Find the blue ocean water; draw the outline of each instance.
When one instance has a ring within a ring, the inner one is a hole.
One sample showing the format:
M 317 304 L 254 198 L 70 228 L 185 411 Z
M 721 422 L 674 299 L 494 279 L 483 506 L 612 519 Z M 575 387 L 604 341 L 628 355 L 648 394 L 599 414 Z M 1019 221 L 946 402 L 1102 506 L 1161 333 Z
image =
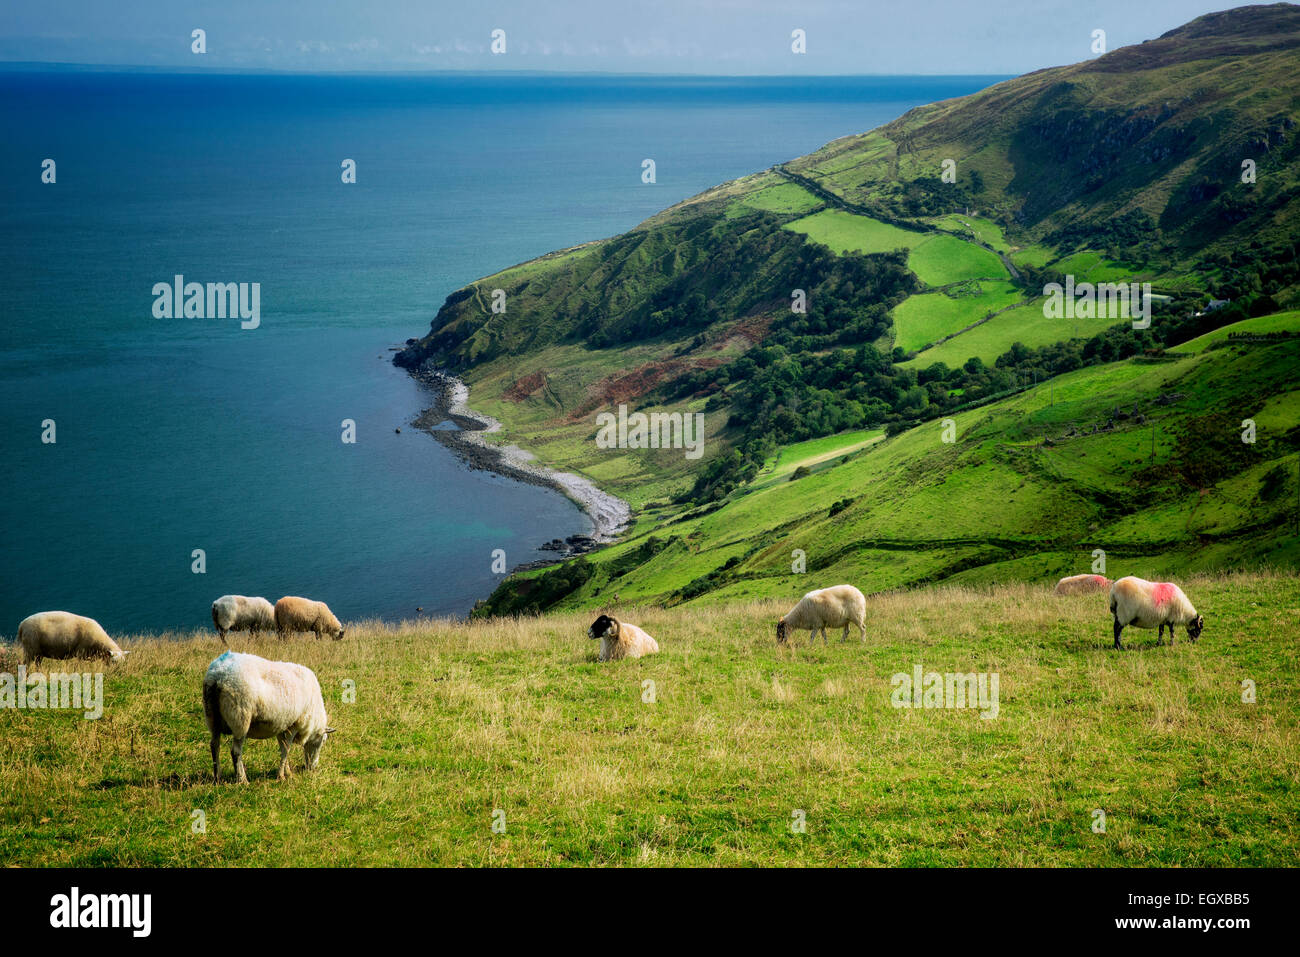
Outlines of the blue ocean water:
M 478 277 L 551 250 L 620 232 L 689 195 L 888 121 L 915 105 L 973 92 L 999 77 L 750 79 L 471 75 L 421 77 L 146 74 L 89 72 L 0 72 L 0 301 L 6 330 L 0 345 L 0 427 L 5 478 L 0 504 L 0 636 L 33 611 L 58 608 L 96 617 L 111 633 L 205 626 L 212 599 L 227 592 L 324 598 L 344 620 L 463 613 L 495 586 L 491 550 L 504 548 L 509 566 L 543 557 L 537 544 L 591 528 L 585 516 L 561 494 L 467 469 L 446 449 L 406 425 L 429 401 L 419 385 L 390 364 L 390 348 L 423 333 L 446 294 Z M 261 327 L 244 331 L 236 319 L 154 319 L 152 287 L 178 274 L 188 281 L 261 283 Z M 656 160 L 657 184 L 640 182 L 642 159 Z M 357 183 L 340 183 L 340 163 L 356 160 Z M 343 419 L 356 421 L 356 444 L 341 442 Z M 40 182 L 44 159 L 56 161 L 56 183 Z M 41 442 L 44 420 L 55 420 L 56 443 Z M 206 572 L 193 572 L 194 549 L 205 551 Z

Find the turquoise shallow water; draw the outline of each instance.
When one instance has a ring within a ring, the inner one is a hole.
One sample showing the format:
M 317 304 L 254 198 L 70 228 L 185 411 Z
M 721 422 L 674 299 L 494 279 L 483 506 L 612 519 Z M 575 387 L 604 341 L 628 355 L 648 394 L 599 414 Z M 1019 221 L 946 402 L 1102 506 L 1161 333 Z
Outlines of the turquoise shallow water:
M 620 232 L 687 195 L 887 121 L 914 105 L 979 89 L 995 78 L 872 78 L 799 80 L 578 77 L 383 77 L 198 76 L 86 73 L 0 73 L 0 300 L 6 332 L 0 345 L 0 427 L 5 477 L 0 509 L 0 634 L 12 636 L 22 616 L 54 607 L 96 617 L 111 632 L 204 626 L 212 599 L 227 592 L 322 597 L 345 619 L 463 613 L 495 586 L 491 550 L 505 549 L 509 566 L 547 556 L 537 544 L 590 528 L 585 517 L 560 494 L 467 469 L 438 444 L 405 426 L 428 400 L 411 378 L 390 365 L 390 348 L 424 332 L 445 295 L 474 278 L 556 248 Z M 154 319 L 152 286 L 179 273 L 194 281 L 260 282 L 261 326 L 247 332 L 233 319 Z M 345 187 L 338 178 L 342 158 L 357 160 L 358 182 Z M 658 184 L 640 183 L 641 159 L 656 159 Z M 57 184 L 40 184 L 41 160 L 57 162 Z M 340 442 L 342 419 L 357 422 L 357 443 Z M 56 421 L 57 443 L 40 442 L 45 419 Z M 192 550 L 205 550 L 206 573 L 192 572 Z

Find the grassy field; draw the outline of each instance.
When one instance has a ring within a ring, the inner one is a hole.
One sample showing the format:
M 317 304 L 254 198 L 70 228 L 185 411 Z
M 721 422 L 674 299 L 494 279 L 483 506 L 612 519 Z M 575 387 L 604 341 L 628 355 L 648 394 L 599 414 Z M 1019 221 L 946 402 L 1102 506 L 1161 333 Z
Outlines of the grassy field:
M 1154 647 L 1154 632 L 1133 632 L 1127 653 L 1112 652 L 1104 597 L 1055 599 L 1044 585 L 946 588 L 872 596 L 866 641 L 777 647 L 772 625 L 785 603 L 748 603 L 702 609 L 625 609 L 662 644 L 659 656 L 601 665 L 585 632 L 590 612 L 466 624 L 352 625 L 343 643 L 234 639 L 238 649 L 308 664 L 320 677 L 336 736 L 325 745 L 318 773 L 304 776 L 297 748 L 292 779 L 277 783 L 274 741 L 248 743 L 249 786 L 233 785 L 225 746 L 221 784 L 213 786 L 200 698 L 201 675 L 222 646 L 211 633 L 178 641 L 125 639 L 130 663 L 106 673 L 104 717 L 94 722 L 68 712 L 0 710 L 0 861 L 9 866 L 380 865 L 1289 865 L 1300 851 L 1300 692 L 1295 684 L 1300 586 L 1293 574 L 1201 577 L 1185 584 L 1208 623 L 1200 643 Z M 999 675 L 998 715 L 991 721 L 970 710 L 893 708 L 891 675 L 928 671 Z M 1255 682 L 1257 703 L 1240 700 L 1245 679 Z M 345 680 L 355 681 L 355 703 L 340 701 Z M 1106 832 L 1091 829 L 1097 808 L 1106 812 Z M 504 812 L 505 833 L 493 833 L 493 810 Z M 805 815 L 806 832 L 792 830 L 795 812 Z
M 1008 281 L 994 282 L 985 281 L 969 284 L 946 293 L 938 292 L 911 296 L 894 308 L 895 345 L 909 351 L 916 350 L 936 342 L 946 336 L 952 335 L 993 313 L 1019 302 L 1024 294 Z
M 1088 338 L 1122 321 L 1113 318 L 1093 319 L 1068 319 L 1050 318 L 1043 316 L 1043 303 L 1039 302 L 1007 310 L 984 323 L 919 354 L 903 366 L 924 368 L 936 362 L 943 362 L 951 368 L 959 366 L 971 357 L 977 357 L 990 365 L 1017 341 L 1032 349 L 1070 338 Z
M 965 280 L 1006 278 L 1007 273 L 997 255 L 972 243 L 947 234 L 915 232 L 842 210 L 828 209 L 785 224 L 784 228 L 802 233 L 839 254 L 887 252 L 896 249 L 909 249 L 908 267 L 927 285 L 936 287 Z
M 930 234 L 899 228 L 876 220 L 837 209 L 828 209 L 786 224 L 784 228 L 799 232 L 841 254 L 853 252 L 870 253 L 888 252 L 897 249 L 911 249 L 927 239 Z

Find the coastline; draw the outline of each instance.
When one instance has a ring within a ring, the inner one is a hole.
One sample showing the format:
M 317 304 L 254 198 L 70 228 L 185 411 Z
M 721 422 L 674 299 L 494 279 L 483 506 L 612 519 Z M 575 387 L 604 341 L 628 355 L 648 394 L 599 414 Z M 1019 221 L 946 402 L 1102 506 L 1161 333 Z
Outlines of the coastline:
M 502 429 L 501 422 L 469 407 L 469 387 L 457 376 L 422 365 L 408 372 L 433 391 L 434 404 L 414 418 L 411 424 L 453 451 L 471 468 L 494 472 L 515 480 L 561 491 L 587 515 L 594 526 L 590 536 L 572 535 L 563 541 L 555 539 L 540 546 L 560 553 L 554 561 L 590 551 L 614 541 L 631 523 L 631 508 L 626 502 L 599 488 L 587 478 L 568 472 L 560 472 L 538 464 L 533 454 L 515 445 L 494 445 L 484 437 Z M 520 565 L 516 570 L 550 564 L 547 560 Z M 452 422 L 456 429 L 438 428 L 443 422 Z

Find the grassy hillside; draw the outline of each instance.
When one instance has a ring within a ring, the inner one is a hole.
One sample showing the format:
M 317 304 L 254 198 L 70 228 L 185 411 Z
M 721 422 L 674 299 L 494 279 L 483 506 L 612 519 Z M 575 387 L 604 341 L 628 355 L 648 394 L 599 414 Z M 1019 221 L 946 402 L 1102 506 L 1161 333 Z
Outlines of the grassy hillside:
M 576 569 L 531 571 L 512 578 L 480 609 L 484 613 L 508 613 L 540 607 L 586 607 L 612 599 L 672 604 L 797 594 L 831 581 L 850 581 L 867 591 L 941 580 L 1046 580 L 1090 570 L 1096 547 L 1107 551 L 1111 572 L 1158 579 L 1238 564 L 1300 564 L 1297 500 L 1300 496 L 1300 312 L 1242 322 L 1185 344 L 1176 357 L 1140 358 L 1078 370 L 953 416 L 953 443 L 943 442 L 943 422 L 931 421 L 886 440 L 864 443 L 865 433 L 850 433 L 782 449 L 779 474 L 765 469 L 720 504 L 694 509 L 648 507 L 623 542 L 582 559 Z M 1228 336 L 1284 331 L 1293 338 L 1231 345 Z M 1240 441 L 1245 418 L 1257 424 L 1254 445 Z M 805 555 L 806 574 L 792 572 L 797 550 Z M 810 474 L 791 482 L 798 464 L 806 464 Z
M 565 250 L 490 276 L 448 297 L 426 337 L 411 343 L 396 362 L 452 370 L 471 386 L 471 404 L 505 423 L 493 439 L 529 448 L 545 464 L 584 474 L 632 504 L 637 523 L 623 544 L 560 568 L 510 578 L 481 613 L 576 605 L 614 594 L 670 603 L 792 593 L 805 585 L 788 571 L 798 548 L 814 572 L 877 588 L 934 580 L 1051 575 L 1079 568 L 1094 547 L 1117 549 L 1162 575 L 1257 560 L 1295 562 L 1296 342 L 1203 351 L 1189 344 L 1216 329 L 1260 321 L 1293 330 L 1300 297 L 1300 216 L 1300 7 L 1280 3 L 1208 15 L 1155 39 L 1083 63 L 1035 72 L 965 97 L 919 108 L 880 128 L 687 199 L 623 235 Z M 701 460 L 659 450 L 597 449 L 594 416 L 618 407 L 703 414 L 707 439 Z M 1151 282 L 1159 298 L 1148 330 L 1112 318 L 1059 320 L 1043 316 L 1043 287 L 1070 274 L 1079 282 Z M 769 464 L 798 460 L 809 441 L 828 441 L 821 457 L 776 479 Z M 1249 417 L 1268 424 L 1255 446 L 1226 445 Z M 955 420 L 959 441 L 938 442 L 943 420 Z M 1255 161 L 1255 182 L 1241 182 L 1241 158 Z M 1199 468 L 1197 446 L 1207 441 L 1214 467 Z M 944 159 L 956 162 L 956 183 L 941 179 Z M 505 292 L 506 311 L 492 312 L 493 290 Z M 1209 298 L 1231 299 L 1228 307 L 1204 313 Z M 867 432 L 890 437 L 863 446 Z
M 1038 71 L 970 96 L 917 108 L 896 121 L 862 136 L 844 138 L 787 166 L 846 200 L 889 216 L 908 218 L 940 213 L 954 198 L 1003 226 L 1019 229 L 1018 245 L 1036 241 L 1099 242 L 1098 248 L 1130 244 L 1167 264 L 1199 254 L 1208 246 L 1224 250 L 1255 240 L 1294 239 L 1300 216 L 1297 127 L 1300 116 L 1295 90 L 1300 7 L 1282 3 L 1209 14 L 1156 38 L 1077 64 Z M 1150 224 L 1129 244 L 1117 222 Z M 956 163 L 957 182 L 938 182 L 944 160 Z M 1256 161 L 1256 182 L 1241 182 L 1243 159 Z
M 677 865 L 1288 866 L 1296 860 L 1300 741 L 1295 624 L 1300 612 L 1300 581 L 1293 574 L 1197 577 L 1185 584 L 1208 623 L 1200 642 L 1154 647 L 1154 632 L 1133 633 L 1127 654 L 1114 653 L 1102 597 L 1056 599 L 1040 586 L 953 587 L 871 597 L 867 641 L 776 647 L 771 624 L 785 602 L 743 603 L 707 609 L 625 609 L 661 641 L 660 655 L 599 666 L 585 613 L 463 624 L 350 625 L 344 642 L 234 640 L 239 649 L 304 662 L 319 674 L 336 735 L 326 744 L 315 776 L 301 774 L 301 748 L 293 753 L 294 778 L 277 783 L 275 742 L 251 741 L 244 750 L 251 784 L 235 786 L 223 746 L 223 782 L 213 787 L 200 696 L 203 671 L 222 646 L 213 634 L 122 642 L 134 654 L 105 677 L 105 714 L 96 722 L 68 712 L 0 710 L 0 865 L 136 866 Z M 990 721 L 969 710 L 892 708 L 892 674 L 933 671 L 998 673 L 998 717 Z M 1257 703 L 1241 702 L 1243 679 L 1255 682 Z M 345 680 L 355 681 L 355 703 L 341 702 Z M 806 832 L 791 831 L 795 811 L 805 812 Z M 1106 813 L 1105 833 L 1092 831 L 1097 809 Z M 491 830 L 496 809 L 504 812 L 505 833 Z

